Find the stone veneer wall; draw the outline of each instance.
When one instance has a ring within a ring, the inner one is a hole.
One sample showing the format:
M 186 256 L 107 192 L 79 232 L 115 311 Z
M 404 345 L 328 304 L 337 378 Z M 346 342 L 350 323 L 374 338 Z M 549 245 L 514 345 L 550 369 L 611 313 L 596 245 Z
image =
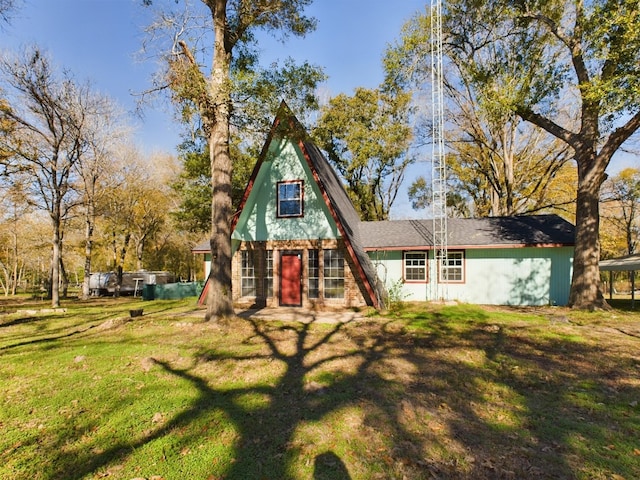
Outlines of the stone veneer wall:
M 302 307 L 316 309 L 329 308 L 345 308 L 366 306 L 366 302 L 362 293 L 363 285 L 359 277 L 353 274 L 355 267 L 345 248 L 343 240 L 338 239 L 298 240 L 255 242 L 243 242 L 234 255 L 232 261 L 233 300 L 239 306 L 275 307 L 279 306 L 279 279 L 280 253 L 284 251 L 300 251 L 302 255 Z M 344 275 L 344 299 L 323 299 L 323 250 L 342 249 L 344 253 L 345 264 Z M 257 297 L 241 297 L 241 282 L 242 250 L 252 250 L 254 254 L 254 268 L 256 280 Z M 319 298 L 315 299 L 308 298 L 308 250 L 319 250 L 319 269 L 320 273 Z M 273 296 L 265 298 L 264 275 L 266 269 L 265 254 L 267 250 L 273 250 Z

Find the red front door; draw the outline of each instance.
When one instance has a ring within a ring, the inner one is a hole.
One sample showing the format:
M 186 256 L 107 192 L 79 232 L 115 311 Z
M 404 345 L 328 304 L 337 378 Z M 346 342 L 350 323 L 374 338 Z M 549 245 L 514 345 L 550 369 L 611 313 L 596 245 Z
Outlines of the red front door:
M 302 306 L 301 280 L 302 268 L 302 255 L 298 252 L 292 253 L 283 253 L 281 257 L 280 268 L 280 305 L 287 306 Z

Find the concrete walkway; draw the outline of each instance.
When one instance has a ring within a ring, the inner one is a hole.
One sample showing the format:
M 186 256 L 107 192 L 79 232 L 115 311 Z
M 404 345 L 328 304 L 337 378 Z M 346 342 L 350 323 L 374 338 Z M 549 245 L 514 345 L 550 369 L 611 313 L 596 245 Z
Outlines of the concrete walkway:
M 236 309 L 236 314 L 242 318 L 252 318 L 268 320 L 291 321 L 295 321 L 305 323 L 343 323 L 366 319 L 362 313 L 349 310 L 337 311 L 313 311 L 297 307 L 282 307 L 272 308 L 267 307 L 256 309 Z

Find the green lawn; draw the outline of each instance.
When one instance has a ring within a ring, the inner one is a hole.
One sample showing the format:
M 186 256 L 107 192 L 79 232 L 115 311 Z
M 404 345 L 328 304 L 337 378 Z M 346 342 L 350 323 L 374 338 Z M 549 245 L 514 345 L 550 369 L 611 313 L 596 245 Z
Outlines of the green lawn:
M 223 324 L 205 323 L 193 300 L 144 302 L 133 299 L 103 299 L 90 302 L 68 301 L 64 311 L 49 311 L 44 303 L 3 301 L 0 307 L 0 476 L 3 480 L 32 479 L 307 479 L 524 479 L 640 479 L 640 313 L 620 310 L 587 314 L 560 309 L 514 309 L 449 306 L 408 305 L 388 317 L 376 316 L 348 324 L 312 324 L 234 319 Z M 129 309 L 144 307 L 144 316 L 129 319 Z

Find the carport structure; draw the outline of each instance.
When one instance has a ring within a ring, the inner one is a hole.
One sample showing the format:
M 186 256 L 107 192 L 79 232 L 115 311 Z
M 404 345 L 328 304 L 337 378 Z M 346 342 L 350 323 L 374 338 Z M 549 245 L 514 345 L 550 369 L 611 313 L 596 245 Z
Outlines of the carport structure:
M 609 271 L 609 297 L 612 298 L 613 292 L 613 271 L 627 271 L 631 272 L 631 308 L 634 308 L 635 298 L 635 272 L 640 269 L 640 254 L 633 254 L 625 256 L 601 261 L 599 262 L 600 271 Z

